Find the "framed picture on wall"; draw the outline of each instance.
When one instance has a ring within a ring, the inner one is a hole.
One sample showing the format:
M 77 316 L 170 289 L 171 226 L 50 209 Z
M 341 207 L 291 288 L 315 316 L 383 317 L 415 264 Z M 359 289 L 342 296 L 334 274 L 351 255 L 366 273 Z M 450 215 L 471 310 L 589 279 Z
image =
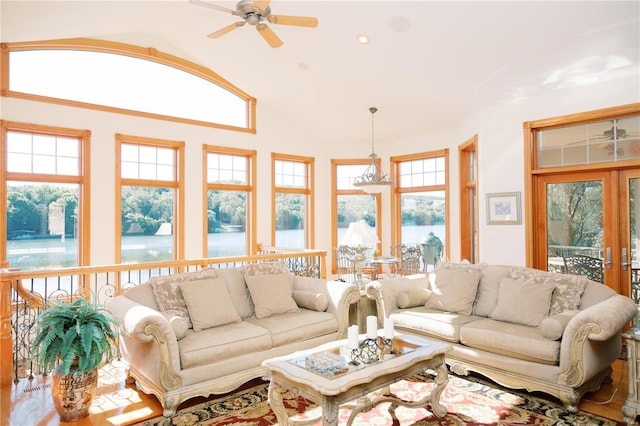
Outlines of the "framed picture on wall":
M 500 224 L 505 225 L 522 224 L 520 204 L 521 206 L 520 192 L 506 192 L 504 193 L 489 193 L 486 195 L 487 215 L 487 224 Z

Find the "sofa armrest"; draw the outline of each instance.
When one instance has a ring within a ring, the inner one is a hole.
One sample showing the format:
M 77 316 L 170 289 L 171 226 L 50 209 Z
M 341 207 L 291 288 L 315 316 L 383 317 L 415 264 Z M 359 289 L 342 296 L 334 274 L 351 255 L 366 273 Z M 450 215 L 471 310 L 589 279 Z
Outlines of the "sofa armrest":
M 155 383 L 159 383 L 168 390 L 179 386 L 181 381 L 177 373 L 180 369 L 179 349 L 176 336 L 169 322 L 160 312 L 132 300 L 123 295 L 109 299 L 106 303 L 106 307 L 114 316 L 118 320 L 121 333 L 120 340 L 120 352 L 132 369 L 139 372 Z
M 349 309 L 350 305 L 359 301 L 360 294 L 357 286 L 351 283 L 336 281 L 329 281 L 324 279 L 294 276 L 294 290 L 321 293 L 327 298 L 328 304 L 327 311 L 335 316 L 338 322 L 338 330 L 339 338 L 346 337 L 346 332 L 349 325 Z
M 559 376 L 561 382 L 570 386 L 580 385 L 594 374 L 609 366 L 612 361 L 619 355 L 621 330 L 637 315 L 637 306 L 630 298 L 620 295 L 615 295 L 581 311 L 571 319 L 567 325 L 562 338 L 560 354 L 560 368 L 562 372 Z M 604 344 L 613 339 L 618 339 L 618 345 Z

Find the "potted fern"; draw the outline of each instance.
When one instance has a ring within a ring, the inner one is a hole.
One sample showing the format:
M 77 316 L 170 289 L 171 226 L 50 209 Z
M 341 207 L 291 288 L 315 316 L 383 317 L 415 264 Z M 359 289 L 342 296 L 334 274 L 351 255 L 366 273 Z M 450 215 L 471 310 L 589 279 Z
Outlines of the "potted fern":
M 97 388 L 98 369 L 103 360 L 108 362 L 115 356 L 117 344 L 116 322 L 109 313 L 100 306 L 83 299 L 78 299 L 71 303 L 53 301 L 37 318 L 36 335 L 32 344 L 33 353 L 37 355 L 41 365 L 46 372 L 53 369 L 52 380 L 52 394 L 55 406 L 62 421 L 73 421 L 87 416 Z

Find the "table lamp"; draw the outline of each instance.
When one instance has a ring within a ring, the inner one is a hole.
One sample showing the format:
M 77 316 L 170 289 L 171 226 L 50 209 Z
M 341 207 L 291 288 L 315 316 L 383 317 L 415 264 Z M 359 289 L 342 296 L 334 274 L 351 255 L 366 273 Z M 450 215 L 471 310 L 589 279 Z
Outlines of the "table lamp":
M 356 271 L 356 283 L 361 289 L 362 285 L 362 271 L 365 259 L 364 252 L 369 248 L 379 243 L 377 236 L 364 220 L 360 220 L 356 222 L 351 222 L 344 237 L 340 240 L 340 245 L 345 245 L 354 249 L 356 253 L 354 260 Z

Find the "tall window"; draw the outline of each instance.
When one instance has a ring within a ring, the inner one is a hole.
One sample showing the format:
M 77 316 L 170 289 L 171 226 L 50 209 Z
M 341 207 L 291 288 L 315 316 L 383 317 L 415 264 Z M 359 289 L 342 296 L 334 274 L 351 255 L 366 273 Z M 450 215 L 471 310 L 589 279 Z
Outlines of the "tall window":
M 205 179 L 204 203 L 206 210 L 204 217 L 204 257 L 212 257 L 244 255 L 256 252 L 254 205 L 255 207 L 255 175 L 256 151 L 243 150 L 207 145 L 203 146 L 206 175 Z
M 184 142 L 178 142 L 122 135 L 116 135 L 116 215 L 118 234 L 116 244 L 116 263 L 135 263 L 152 262 L 179 259 L 183 256 L 184 166 Z
M 350 223 L 361 219 L 366 221 L 371 228 L 375 230 L 379 240 L 381 240 L 381 228 L 377 226 L 380 222 L 381 198 L 379 194 L 373 196 L 365 193 L 360 189 L 353 186 L 353 182 L 356 177 L 362 175 L 369 164 L 369 160 L 331 160 L 332 174 L 332 247 L 338 246 Z
M 72 39 L 74 40 L 7 43 L 2 45 L 2 55 L 8 75 L 0 80 L 2 95 L 115 112 L 255 133 L 255 99 L 242 91 L 212 71 L 189 61 L 152 49 L 114 42 L 89 39 Z
M 447 245 L 448 237 L 448 149 L 438 151 L 401 156 L 391 158 L 395 182 L 394 193 L 392 199 L 392 238 L 393 244 L 405 243 L 410 244 L 421 244 L 429 242 L 434 245 L 439 240 L 442 244 L 442 256 L 447 257 L 448 249 Z M 429 259 L 426 266 L 429 270 Z
M 461 259 L 467 259 L 473 263 L 477 263 L 479 259 L 478 246 L 479 248 L 478 233 L 478 208 L 477 185 L 477 170 L 478 172 L 477 145 L 478 137 L 476 135 L 459 147 L 460 196 L 461 249 Z
M 314 238 L 312 232 L 314 228 L 313 217 L 313 193 L 314 159 L 310 157 L 304 157 L 272 153 L 272 203 L 274 212 L 272 238 L 273 244 L 278 247 L 291 248 L 314 248 Z
M 79 266 L 89 264 L 89 151 L 90 135 L 89 131 L 2 121 L 2 140 L 0 152 L 4 153 L 0 190 L 0 207 L 1 217 L 6 218 L 6 226 L 1 226 L 2 244 L 0 258 L 9 261 L 9 266 L 26 270 Z

